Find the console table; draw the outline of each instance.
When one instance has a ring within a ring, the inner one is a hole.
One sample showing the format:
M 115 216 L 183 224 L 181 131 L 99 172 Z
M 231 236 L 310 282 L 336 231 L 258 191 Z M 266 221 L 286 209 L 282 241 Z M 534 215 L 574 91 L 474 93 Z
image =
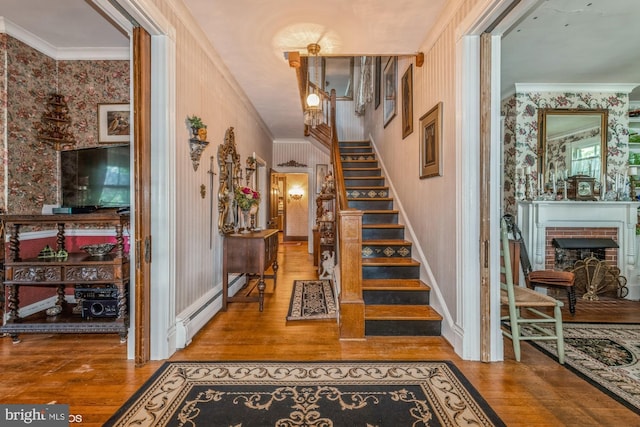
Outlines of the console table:
M 4 215 L 0 216 L 9 235 L 9 249 L 5 255 L 5 285 L 8 289 L 7 314 L 0 332 L 9 334 L 15 342 L 19 342 L 18 333 L 119 333 L 122 342 L 126 340 L 129 324 L 128 306 L 129 260 L 124 251 L 123 229 L 129 225 L 129 215 L 120 215 L 114 209 L 85 214 L 27 215 Z M 33 226 L 39 228 L 57 226 L 56 251 L 66 250 L 65 243 L 65 224 L 108 225 L 115 229 L 116 248 L 111 253 L 100 257 L 93 257 L 83 252 L 77 253 L 69 253 L 66 258 L 34 258 L 22 259 L 20 253 L 20 230 L 22 226 Z M 67 285 L 96 286 L 116 286 L 117 295 L 111 304 L 115 305 L 110 316 L 83 319 L 75 308 L 65 302 L 65 289 Z M 56 305 L 63 309 L 59 315 L 48 316 L 42 311 L 21 319 L 19 315 L 19 289 L 24 286 L 55 287 L 57 295 Z
M 276 285 L 278 265 L 277 261 L 278 241 L 278 229 L 268 229 L 244 234 L 240 233 L 225 235 L 224 240 L 223 267 L 222 310 L 226 310 L 228 302 L 259 302 L 259 310 L 263 311 L 265 283 L 264 278 L 274 278 L 274 290 Z M 250 296 L 252 288 L 249 288 L 246 292 L 240 291 L 234 296 L 228 296 L 228 277 L 229 273 L 247 273 L 247 286 L 250 281 L 251 276 L 258 276 L 257 285 L 259 296 Z M 271 266 L 273 270 L 273 275 L 266 275 L 265 271 Z

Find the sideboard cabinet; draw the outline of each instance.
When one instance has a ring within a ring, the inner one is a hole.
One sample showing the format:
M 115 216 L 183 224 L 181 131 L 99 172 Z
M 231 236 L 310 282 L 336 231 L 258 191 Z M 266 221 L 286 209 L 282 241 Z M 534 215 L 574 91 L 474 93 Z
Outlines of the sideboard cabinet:
M 125 253 L 123 231 L 129 224 L 129 215 L 122 215 L 113 210 L 102 210 L 93 213 L 81 214 L 27 215 L 0 215 L 9 236 L 9 247 L 5 254 L 5 285 L 7 294 L 6 313 L 0 332 L 10 335 L 15 342 L 19 342 L 18 333 L 117 333 L 124 343 L 129 328 L 128 293 L 130 271 L 128 255 Z M 25 226 L 32 226 L 39 229 L 57 227 L 55 253 L 63 253 L 67 250 L 65 242 L 65 228 L 66 224 L 80 224 L 113 227 L 116 245 L 112 252 L 102 256 L 91 256 L 84 252 L 71 252 L 67 256 L 51 257 L 38 257 L 22 259 L 20 252 L 20 230 Z M 20 316 L 20 290 L 24 287 L 47 287 L 56 289 L 56 301 L 54 307 L 61 312 L 53 316 L 44 310 L 25 317 Z M 68 304 L 65 298 L 67 286 L 84 289 L 86 295 L 95 295 L 96 300 L 89 299 L 77 303 L 85 305 Z

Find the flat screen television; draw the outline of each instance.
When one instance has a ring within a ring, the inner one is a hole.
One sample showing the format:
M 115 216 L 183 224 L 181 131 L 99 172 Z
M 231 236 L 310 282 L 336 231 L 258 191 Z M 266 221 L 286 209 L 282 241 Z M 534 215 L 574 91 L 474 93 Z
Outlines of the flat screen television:
M 130 146 L 111 146 L 61 151 L 61 181 L 62 207 L 69 207 L 124 208 L 130 206 Z

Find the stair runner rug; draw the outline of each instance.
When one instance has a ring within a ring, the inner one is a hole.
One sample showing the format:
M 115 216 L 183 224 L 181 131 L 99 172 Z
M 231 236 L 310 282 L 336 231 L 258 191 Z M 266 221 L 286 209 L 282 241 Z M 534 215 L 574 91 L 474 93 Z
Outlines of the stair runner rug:
M 109 426 L 299 426 L 313 427 L 348 426 L 500 426 L 505 425 L 457 368 L 450 361 L 406 362 L 218 362 L 180 362 L 167 362 L 104 425 Z
M 287 320 L 302 320 L 331 319 L 336 318 L 337 312 L 336 303 L 333 291 L 333 286 L 329 280 L 295 280 L 293 286 L 289 309 L 287 316 Z
M 565 346 L 565 366 L 586 380 L 639 414 L 640 412 L 640 324 L 614 324 L 570 323 L 564 322 L 563 327 Z M 557 346 L 555 341 L 531 341 L 531 344 L 541 349 L 548 355 L 557 359 Z M 525 331 L 529 334 L 533 334 L 531 327 L 526 327 Z

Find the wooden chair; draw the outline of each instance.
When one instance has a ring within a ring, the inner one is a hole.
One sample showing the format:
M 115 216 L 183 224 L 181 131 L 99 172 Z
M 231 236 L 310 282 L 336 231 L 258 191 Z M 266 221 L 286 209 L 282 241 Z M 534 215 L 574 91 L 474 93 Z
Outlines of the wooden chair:
M 538 287 L 566 289 L 570 314 L 575 316 L 576 306 L 575 281 L 575 273 L 567 271 L 545 270 L 537 270 L 533 271 L 525 244 L 520 231 L 512 215 L 507 214 L 503 217 L 506 222 L 508 230 L 519 244 L 520 248 L 519 254 L 520 262 L 527 287 L 531 289 Z M 518 280 L 513 280 L 518 284 Z
M 506 222 L 504 217 L 501 222 L 501 253 L 502 257 L 501 270 L 501 307 L 508 309 L 508 315 L 502 316 L 501 321 L 503 335 L 512 339 L 515 357 L 517 361 L 521 361 L 521 354 L 520 341 L 553 340 L 557 341 L 558 358 L 559 364 L 564 364 L 564 344 L 561 309 L 563 303 L 549 296 L 537 292 L 526 287 L 522 287 L 514 284 L 513 275 L 513 270 L 518 268 L 517 262 L 513 262 L 516 258 L 511 254 Z M 529 331 L 527 335 L 523 335 L 523 327 L 529 325 L 535 334 Z M 552 308 L 554 314 L 551 316 L 541 311 L 544 308 Z M 540 324 L 554 324 L 554 328 L 542 328 Z

